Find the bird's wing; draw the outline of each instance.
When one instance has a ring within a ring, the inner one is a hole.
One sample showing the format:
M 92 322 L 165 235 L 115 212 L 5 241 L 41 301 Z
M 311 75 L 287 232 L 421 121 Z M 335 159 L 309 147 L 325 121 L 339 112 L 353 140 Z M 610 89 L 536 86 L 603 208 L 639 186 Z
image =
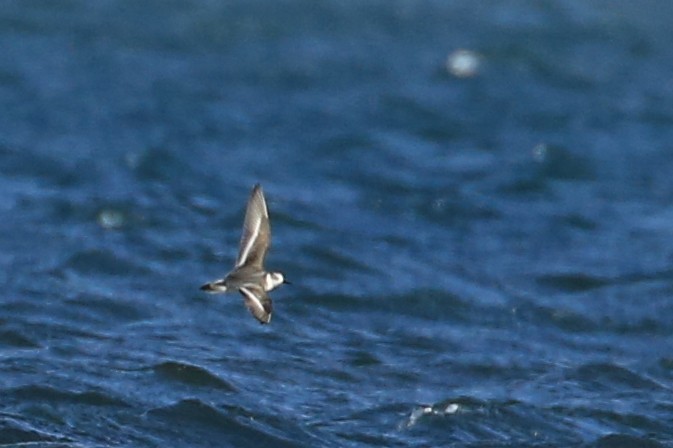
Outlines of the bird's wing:
M 243 296 L 245 304 L 255 318 L 262 324 L 267 324 L 271 321 L 272 307 L 272 302 L 270 298 L 260 286 L 249 285 L 240 288 L 239 290 Z
M 268 210 L 261 186 L 257 183 L 253 189 L 249 200 L 247 206 L 238 256 L 236 262 L 235 267 L 240 267 L 246 265 L 262 268 L 266 254 L 269 248 L 271 236 Z

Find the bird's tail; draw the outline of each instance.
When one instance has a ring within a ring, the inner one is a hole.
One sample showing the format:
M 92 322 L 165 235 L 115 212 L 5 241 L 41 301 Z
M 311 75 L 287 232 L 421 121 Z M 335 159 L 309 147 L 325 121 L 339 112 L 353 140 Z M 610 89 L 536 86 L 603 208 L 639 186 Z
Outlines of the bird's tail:
M 211 293 L 222 293 L 227 291 L 227 288 L 223 280 L 216 280 L 218 281 L 210 282 L 205 284 L 200 287 L 200 290 Z

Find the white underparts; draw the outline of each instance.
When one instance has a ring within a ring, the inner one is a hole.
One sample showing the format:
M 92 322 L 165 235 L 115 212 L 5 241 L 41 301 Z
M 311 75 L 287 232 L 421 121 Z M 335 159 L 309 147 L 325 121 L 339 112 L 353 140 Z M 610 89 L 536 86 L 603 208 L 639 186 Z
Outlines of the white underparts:
M 284 282 L 282 274 L 278 273 L 267 273 L 264 279 L 264 290 L 268 292 L 272 290 Z

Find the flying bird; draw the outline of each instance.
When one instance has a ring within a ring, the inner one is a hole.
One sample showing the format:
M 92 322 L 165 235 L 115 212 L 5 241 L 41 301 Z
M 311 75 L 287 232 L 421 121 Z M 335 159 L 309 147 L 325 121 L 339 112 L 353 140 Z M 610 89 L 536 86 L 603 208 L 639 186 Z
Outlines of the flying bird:
M 238 290 L 242 294 L 246 307 L 261 324 L 269 324 L 272 313 L 272 302 L 267 293 L 284 283 L 288 283 L 281 272 L 267 272 L 264 267 L 264 263 L 271 241 L 271 235 L 268 210 L 261 185 L 257 183 L 253 188 L 247 205 L 239 251 L 235 264 L 234 269 L 222 278 L 202 285 L 200 289 L 212 293 L 224 293 Z

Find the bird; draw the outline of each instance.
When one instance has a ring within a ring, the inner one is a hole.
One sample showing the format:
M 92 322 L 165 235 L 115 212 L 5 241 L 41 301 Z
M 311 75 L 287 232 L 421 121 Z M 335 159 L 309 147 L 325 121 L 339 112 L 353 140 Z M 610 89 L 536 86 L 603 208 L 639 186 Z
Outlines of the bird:
M 238 255 L 233 270 L 222 278 L 203 284 L 199 289 L 211 293 L 224 293 L 238 290 L 242 294 L 246 307 L 261 324 L 266 324 L 270 322 L 273 308 L 271 298 L 266 294 L 282 284 L 290 284 L 281 272 L 267 272 L 264 266 L 265 258 L 271 243 L 271 234 L 268 209 L 261 185 L 257 183 L 252 190 L 247 205 Z

